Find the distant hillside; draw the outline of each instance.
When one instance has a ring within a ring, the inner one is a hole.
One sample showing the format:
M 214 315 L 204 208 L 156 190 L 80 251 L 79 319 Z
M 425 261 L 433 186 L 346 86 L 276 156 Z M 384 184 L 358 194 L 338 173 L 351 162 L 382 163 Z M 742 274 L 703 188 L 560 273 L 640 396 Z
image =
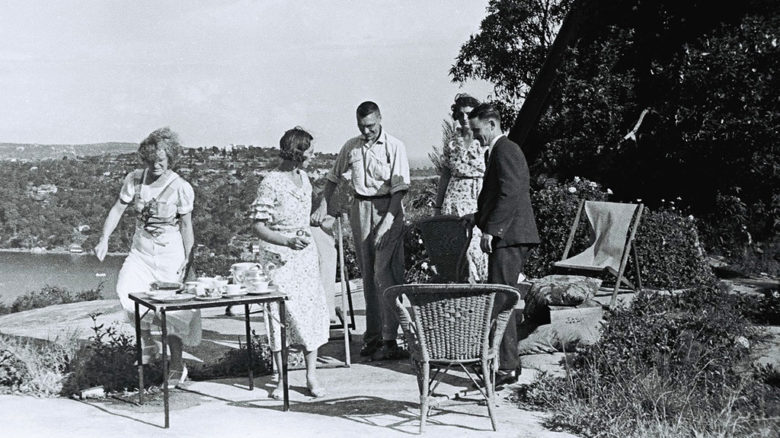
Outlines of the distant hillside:
M 16 143 L 0 143 L 0 160 L 10 160 L 29 161 L 49 159 L 60 159 L 64 157 L 73 158 L 80 156 L 93 156 L 110 154 L 114 155 L 119 154 L 135 152 L 138 148 L 138 144 L 121 142 L 107 142 L 109 143 L 62 145 L 20 144 Z

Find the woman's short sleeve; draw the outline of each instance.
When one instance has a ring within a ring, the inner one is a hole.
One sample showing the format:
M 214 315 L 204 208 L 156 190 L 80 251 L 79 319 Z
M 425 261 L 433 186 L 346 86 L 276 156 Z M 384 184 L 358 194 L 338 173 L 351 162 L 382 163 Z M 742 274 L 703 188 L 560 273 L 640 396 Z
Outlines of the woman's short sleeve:
M 177 191 L 178 198 L 177 203 L 177 213 L 180 215 L 184 215 L 192 212 L 193 211 L 195 195 L 192 186 L 185 180 L 181 179 L 181 183 Z
M 254 201 L 251 206 L 250 215 L 253 220 L 269 221 L 273 221 L 276 199 L 276 195 L 274 189 L 274 185 L 269 176 L 266 176 L 258 186 L 256 199 Z
M 121 188 L 119 198 L 122 203 L 127 204 L 131 203 L 135 194 L 135 176 L 137 171 L 131 171 L 124 179 L 123 184 Z

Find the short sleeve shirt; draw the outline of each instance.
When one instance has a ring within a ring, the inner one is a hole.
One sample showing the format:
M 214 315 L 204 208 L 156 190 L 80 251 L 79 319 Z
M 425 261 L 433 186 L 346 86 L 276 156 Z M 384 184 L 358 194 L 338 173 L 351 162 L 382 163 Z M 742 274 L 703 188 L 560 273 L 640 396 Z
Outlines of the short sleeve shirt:
M 119 199 L 126 204 L 131 204 L 137 213 L 142 213 L 149 203 L 153 201 L 157 204 L 156 213 L 151 220 L 161 227 L 176 227 L 178 223 L 178 216 L 193 212 L 194 202 L 194 190 L 190 184 L 173 171 L 169 171 L 151 185 L 135 184 L 142 179 L 143 168 L 129 173 L 125 178 L 121 189 Z M 136 228 L 143 228 L 144 224 L 139 220 Z M 140 193 L 136 192 L 140 187 Z
M 410 181 L 409 165 L 404 144 L 398 139 L 388 134 L 383 130 L 374 144 L 368 146 L 360 135 L 347 141 L 340 151 L 332 169 L 327 176 L 328 180 L 337 184 L 342 176 L 350 171 L 353 188 L 356 194 L 364 196 L 382 196 L 409 189 Z

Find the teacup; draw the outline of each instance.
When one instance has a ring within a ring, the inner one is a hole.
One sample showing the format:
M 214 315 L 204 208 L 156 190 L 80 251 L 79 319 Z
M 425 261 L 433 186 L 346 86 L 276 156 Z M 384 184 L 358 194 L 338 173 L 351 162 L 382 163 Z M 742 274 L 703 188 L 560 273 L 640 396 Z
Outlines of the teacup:
M 266 278 L 255 278 L 251 280 L 248 286 L 250 289 L 256 292 L 262 292 L 267 291 L 269 287 L 270 281 Z
M 197 292 L 197 287 L 199 283 L 200 282 L 194 281 L 186 281 L 184 285 L 184 292 L 189 294 L 198 295 Z
M 240 293 L 241 291 L 241 285 L 237 284 L 227 284 L 225 288 L 225 291 L 227 295 L 235 295 Z
M 222 293 L 226 292 L 229 281 L 227 279 L 223 279 L 219 278 L 221 279 L 214 279 L 212 282 L 213 288 L 219 291 Z

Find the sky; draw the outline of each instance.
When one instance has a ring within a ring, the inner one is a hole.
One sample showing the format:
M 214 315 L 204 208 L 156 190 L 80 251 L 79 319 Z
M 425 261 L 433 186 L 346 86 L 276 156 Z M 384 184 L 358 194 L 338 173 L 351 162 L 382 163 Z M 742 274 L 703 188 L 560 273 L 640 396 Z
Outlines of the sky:
M 0 142 L 55 144 L 95 143 L 113 141 L 139 142 L 154 129 L 169 125 L 188 147 L 236 144 L 275 146 L 284 131 L 299 124 L 314 134 L 318 152 L 336 152 L 347 139 L 358 134 L 354 112 L 360 102 L 373 99 L 381 108 L 385 130 L 404 141 L 410 159 L 419 159 L 441 142 L 441 121 L 448 117 L 454 94 L 465 91 L 481 100 L 491 93 L 492 85 L 474 80 L 462 85 L 452 83 L 448 72 L 462 44 L 478 31 L 488 0 L 390 0 L 210 1 L 4 0 L 0 20 Z

